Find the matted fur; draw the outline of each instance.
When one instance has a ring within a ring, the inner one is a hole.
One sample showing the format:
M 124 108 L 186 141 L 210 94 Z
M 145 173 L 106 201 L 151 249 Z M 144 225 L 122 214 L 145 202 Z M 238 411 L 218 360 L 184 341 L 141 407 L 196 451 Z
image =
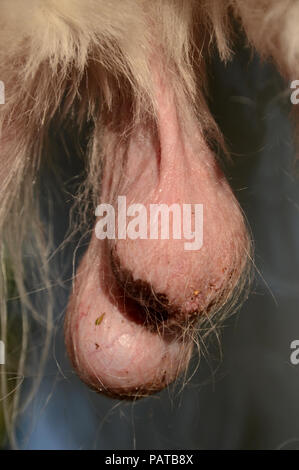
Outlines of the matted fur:
M 227 62 L 233 53 L 232 20 L 237 20 L 246 33 L 248 40 L 263 57 L 273 59 L 280 71 L 288 77 L 297 78 L 294 74 L 299 73 L 299 35 L 298 31 L 299 7 L 297 0 L 83 0 L 27 0 L 25 6 L 23 0 L 0 0 L 0 79 L 5 83 L 6 103 L 0 106 L 0 219 L 2 270 L 0 291 L 1 303 L 1 330 L 4 341 L 7 334 L 6 287 L 6 257 L 12 266 L 22 306 L 22 344 L 18 370 L 19 377 L 24 376 L 28 342 L 28 315 L 34 315 L 45 327 L 45 346 L 33 392 L 37 386 L 48 351 L 50 332 L 52 328 L 52 301 L 49 287 L 47 258 L 50 250 L 43 238 L 39 220 L 37 198 L 38 189 L 34 184 L 39 169 L 48 130 L 54 117 L 62 122 L 71 119 L 80 127 L 89 119 L 97 130 L 109 128 L 120 135 L 128 132 L 143 119 L 155 120 L 156 106 L 151 73 L 151 63 L 159 54 L 170 74 L 178 108 L 183 116 L 186 108 L 192 107 L 208 140 L 223 144 L 221 135 L 209 111 L 205 98 L 207 93 L 206 72 L 209 55 L 217 48 L 221 59 Z M 35 269 L 39 268 L 42 286 L 49 289 L 48 302 L 44 312 L 36 312 L 24 287 L 23 248 L 30 254 Z M 83 203 L 88 193 L 94 201 L 98 194 L 101 168 L 98 149 L 90 143 L 90 151 L 86 158 L 87 177 Z M 10 407 L 4 406 L 5 417 L 12 444 L 16 446 L 13 427 L 19 408 L 19 393 L 15 393 Z M 1 376 L 3 398 L 8 394 L 6 371 Z

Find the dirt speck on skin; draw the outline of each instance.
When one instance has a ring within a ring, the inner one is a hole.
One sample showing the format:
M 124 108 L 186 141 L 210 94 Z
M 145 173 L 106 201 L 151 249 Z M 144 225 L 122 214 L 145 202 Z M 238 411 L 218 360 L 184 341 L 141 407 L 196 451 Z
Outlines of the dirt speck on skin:
M 166 382 L 166 371 L 165 369 L 163 375 L 161 379 L 161 384 L 167 383 Z
M 96 318 L 95 323 L 96 326 L 100 325 L 105 315 L 105 312 L 99 316 L 100 317 Z

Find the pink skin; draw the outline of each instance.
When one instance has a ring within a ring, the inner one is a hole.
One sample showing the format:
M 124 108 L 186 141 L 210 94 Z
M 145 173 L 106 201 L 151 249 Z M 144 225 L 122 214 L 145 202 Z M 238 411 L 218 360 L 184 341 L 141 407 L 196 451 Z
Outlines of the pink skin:
M 69 303 L 66 320 L 66 344 L 73 363 L 82 379 L 92 387 L 105 393 L 122 397 L 141 396 L 162 389 L 186 369 L 192 352 L 192 339 L 183 336 L 184 327 L 190 319 L 209 311 L 209 306 L 223 293 L 231 293 L 243 269 L 248 244 L 243 219 L 237 203 L 211 152 L 207 146 L 199 125 L 192 116 L 181 123 L 171 89 L 157 79 L 156 86 L 158 117 L 158 134 L 155 139 L 150 128 L 145 126 L 136 130 L 130 140 L 125 159 L 121 146 L 113 148 L 113 154 L 109 153 L 104 169 L 101 202 L 115 204 L 118 195 L 126 195 L 127 204 L 142 203 L 147 207 L 154 203 L 204 204 L 204 231 L 202 249 L 195 251 L 184 251 L 184 240 L 130 240 L 102 241 L 93 236 L 76 276 L 74 291 Z M 147 307 L 154 298 L 158 299 L 154 309 L 159 328 L 154 328 L 155 319 L 146 327 Z M 163 313 L 168 312 L 164 325 L 159 317 L 159 304 Z M 177 328 L 169 331 L 169 325 Z M 149 291 L 153 294 L 149 302 Z

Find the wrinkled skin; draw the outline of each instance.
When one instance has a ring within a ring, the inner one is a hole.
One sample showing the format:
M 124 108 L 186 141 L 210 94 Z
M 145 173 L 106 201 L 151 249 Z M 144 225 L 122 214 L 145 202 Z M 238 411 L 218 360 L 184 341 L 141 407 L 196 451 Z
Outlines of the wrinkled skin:
M 161 389 L 174 380 L 186 369 L 193 351 L 192 327 L 203 314 L 208 316 L 214 305 L 229 298 L 244 268 L 248 245 L 248 241 L 242 215 L 230 188 L 205 140 L 199 124 L 190 112 L 188 119 L 181 120 L 170 86 L 160 78 L 158 70 L 156 84 L 156 91 L 158 111 L 158 128 L 156 134 L 146 125 L 135 130 L 131 136 L 125 154 L 119 145 L 111 146 L 113 153 L 106 156 L 103 173 L 102 192 L 99 202 L 116 205 L 117 195 L 127 196 L 127 205 L 138 202 L 148 207 L 154 203 L 203 204 L 204 215 L 203 230 L 203 245 L 199 250 L 189 251 L 184 250 L 184 240 L 152 240 L 148 239 L 98 240 L 93 232 L 89 246 L 77 272 L 74 290 L 69 303 L 65 327 L 67 347 L 71 358 L 81 378 L 92 387 L 107 394 L 126 398 L 142 396 Z

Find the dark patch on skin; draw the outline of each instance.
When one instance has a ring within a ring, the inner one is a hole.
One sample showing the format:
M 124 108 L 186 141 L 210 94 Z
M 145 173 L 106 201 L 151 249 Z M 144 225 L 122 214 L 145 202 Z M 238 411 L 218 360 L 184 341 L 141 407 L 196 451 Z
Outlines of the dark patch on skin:
M 200 312 L 197 308 L 187 313 L 183 312 L 182 309 L 175 305 L 170 303 L 167 297 L 164 293 L 156 293 L 148 282 L 139 279 L 135 279 L 130 271 L 122 268 L 118 257 L 112 248 L 110 258 L 112 271 L 119 286 L 123 293 L 123 300 L 126 312 L 130 314 L 135 321 L 142 324 L 151 331 L 162 333 L 164 338 L 177 339 L 186 328 L 195 323 Z
M 115 249 L 115 244 L 110 248 L 110 261 L 113 274 L 120 288 L 123 292 L 123 300 L 126 310 L 135 321 L 143 325 L 153 332 L 159 332 L 166 339 L 177 339 L 181 337 L 183 332 L 187 329 L 191 331 L 192 327 L 196 327 L 203 318 L 217 311 L 227 297 L 233 290 L 233 282 L 236 272 L 234 269 L 223 268 L 226 275 L 218 286 L 216 282 L 209 282 L 208 286 L 208 290 L 213 296 L 207 306 L 203 310 L 199 304 L 187 311 L 170 302 L 165 294 L 155 292 L 149 283 L 140 279 L 135 279 L 130 271 L 123 268 Z M 186 298 L 186 302 L 195 300 L 199 301 L 200 290 L 191 287 L 190 297 Z

